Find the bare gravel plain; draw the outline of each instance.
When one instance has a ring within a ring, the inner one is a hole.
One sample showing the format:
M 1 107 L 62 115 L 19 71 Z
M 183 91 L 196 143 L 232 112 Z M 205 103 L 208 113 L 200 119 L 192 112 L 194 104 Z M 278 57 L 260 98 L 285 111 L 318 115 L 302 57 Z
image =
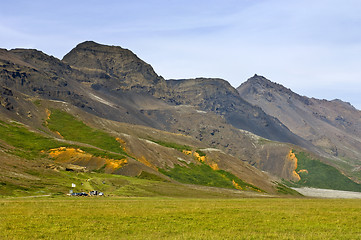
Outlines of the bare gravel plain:
M 342 191 L 340 190 L 321 189 L 304 187 L 305 188 L 292 188 L 307 197 L 324 198 L 343 199 L 361 199 L 361 192 Z

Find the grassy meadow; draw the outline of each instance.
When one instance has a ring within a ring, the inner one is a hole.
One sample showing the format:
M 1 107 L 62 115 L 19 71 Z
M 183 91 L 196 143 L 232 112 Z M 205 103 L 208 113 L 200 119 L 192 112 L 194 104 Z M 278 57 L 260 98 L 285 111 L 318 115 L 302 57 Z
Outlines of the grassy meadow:
M 361 239 L 361 200 L 288 198 L 266 196 L 260 189 L 244 182 L 226 171 L 216 170 L 205 164 L 196 165 L 191 164 L 187 167 L 176 166 L 172 169 L 158 169 L 164 174 L 184 184 L 175 183 L 150 173 L 143 171 L 137 178 L 103 173 L 101 169 L 91 172 L 75 172 L 48 168 L 54 162 L 45 155 L 50 149 L 63 146 L 79 148 L 91 154 L 119 159 L 129 156 L 123 149 L 119 140 L 103 131 L 94 129 L 70 115 L 52 108 L 50 117 L 44 125 L 73 143 L 59 141 L 28 129 L 23 125 L 14 122 L 8 123 L 0 121 L 0 151 L 0 169 L 2 173 L 0 177 L 0 239 L 233 239 Z M 328 169 L 318 162 L 303 155 L 298 155 L 300 169 L 317 169 L 316 173 L 310 170 L 301 175 L 305 187 L 310 183 L 328 182 L 340 176 L 336 174 L 324 174 Z M 72 183 L 76 183 L 75 192 L 98 190 L 103 191 L 108 197 L 68 197 L 63 194 L 68 193 Z M 189 146 L 157 141 L 158 144 L 181 151 L 190 149 Z M 281 184 L 277 186 L 279 193 L 295 195 L 294 191 Z M 236 191 L 234 185 L 251 191 Z M 197 150 L 198 155 L 203 156 L 203 152 Z M 345 185 L 351 185 L 346 180 Z
M 0 239 L 361 239 L 361 200 L 297 199 L 276 198 L 220 199 L 159 198 L 119 198 L 61 197 L 59 198 L 6 198 L 0 199 Z

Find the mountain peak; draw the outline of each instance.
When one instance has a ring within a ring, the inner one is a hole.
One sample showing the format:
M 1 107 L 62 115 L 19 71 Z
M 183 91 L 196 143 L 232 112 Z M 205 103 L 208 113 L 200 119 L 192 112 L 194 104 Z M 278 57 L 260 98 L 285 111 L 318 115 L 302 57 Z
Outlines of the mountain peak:
M 284 87 L 281 85 L 271 81 L 265 77 L 264 76 L 255 74 L 254 76 L 248 79 L 245 83 L 253 85 L 260 84 L 264 86 L 265 87 L 274 87 L 272 86 L 276 85 Z
M 123 48 L 119 46 L 109 45 L 101 44 L 94 41 L 85 41 L 83 42 L 78 44 L 73 50 L 94 50 L 101 51 L 116 52 L 123 51 L 131 53 L 135 55 L 135 54 L 130 51 L 130 50 Z
M 251 91 L 251 92 L 264 95 L 265 94 L 270 95 L 269 91 L 275 92 L 279 92 L 286 95 L 291 96 L 298 98 L 302 98 L 302 96 L 300 96 L 292 91 L 291 89 L 287 88 L 282 85 L 275 82 L 273 82 L 266 78 L 266 77 L 255 74 L 254 76 L 250 78 L 245 82 L 240 85 L 237 89 L 241 95 L 241 96 L 247 92 Z
M 82 55 L 86 52 L 89 55 L 95 55 L 99 56 L 106 53 L 108 54 L 119 55 L 119 53 L 123 57 L 127 57 L 138 58 L 136 55 L 129 50 L 123 48 L 119 46 L 113 46 L 100 44 L 96 42 L 92 41 L 86 41 L 81 43 L 80 43 L 67 54 L 63 57 L 63 61 L 69 62 L 72 65 L 77 66 L 74 64 L 82 64 L 77 61 L 75 61 L 75 58 L 80 57 L 77 55 Z
M 93 46 L 102 45 L 94 41 L 85 41 L 83 42 L 78 44 L 76 47 L 82 47 Z
M 112 89 L 120 89 L 127 90 L 136 88 L 143 92 L 146 91 L 150 91 L 157 86 L 161 88 L 165 86 L 165 80 L 161 77 L 157 75 L 151 66 L 143 61 L 135 54 L 131 51 L 118 46 L 103 45 L 92 41 L 86 41 L 79 44 L 63 57 L 63 61 L 74 68 L 80 69 L 93 79 L 96 79 L 96 83 Z

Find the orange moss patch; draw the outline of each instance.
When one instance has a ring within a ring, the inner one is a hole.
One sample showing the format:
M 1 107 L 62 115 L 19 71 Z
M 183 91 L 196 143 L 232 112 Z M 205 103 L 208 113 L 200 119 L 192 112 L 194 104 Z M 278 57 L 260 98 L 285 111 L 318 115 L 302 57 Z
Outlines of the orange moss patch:
M 192 151 L 183 150 L 182 152 L 187 155 L 191 155 L 192 153 Z
M 50 120 L 51 112 L 49 109 L 45 109 L 45 110 L 47 117 L 45 121 L 45 125 L 48 126 L 48 120 Z M 63 139 L 65 138 L 61 135 L 61 133 L 57 131 L 53 131 L 53 132 Z
M 56 131 L 54 132 L 62 138 L 65 138 L 59 133 L 61 132 Z
M 137 160 L 147 166 L 158 171 L 158 168 L 156 167 L 151 163 L 147 160 L 146 159 L 143 155 L 142 157 L 138 158 Z
M 84 158 L 84 157 L 89 158 L 93 156 L 93 155 L 86 153 L 80 149 L 63 147 L 58 147 L 60 148 L 50 149 L 49 151 L 49 155 L 53 158 L 60 158 L 58 157 L 67 158 L 67 157 L 70 158 L 76 156 L 80 156 Z
M 197 151 L 192 151 L 184 150 L 182 152 L 187 155 L 193 155 L 194 158 L 200 162 L 205 162 L 206 160 L 206 156 L 200 156 L 199 153 L 195 152 Z
M 206 156 L 200 156 L 198 152 L 193 152 L 193 156 L 196 157 L 194 158 L 201 162 L 205 162 L 206 160 Z
M 295 179 L 297 179 L 297 181 L 301 180 L 301 179 L 297 172 L 296 173 L 297 166 L 297 162 L 298 160 L 296 156 L 293 152 L 294 151 L 290 150 L 288 155 L 287 156 L 287 160 L 293 163 L 294 164 L 293 168 L 294 170 L 292 172 L 292 177 Z
M 105 159 L 106 161 L 106 168 L 109 168 L 114 171 L 115 170 L 121 168 L 126 164 L 128 163 L 126 159 L 119 160 L 111 159 Z M 103 157 L 102 159 L 104 159 Z
M 126 147 L 126 142 L 122 139 L 118 137 L 114 139 L 116 140 L 116 141 L 120 143 L 120 148 L 122 148 L 126 153 L 126 149 L 125 145 Z
M 213 162 L 214 161 L 210 161 L 206 156 L 200 156 L 200 154 L 199 153 L 195 151 L 191 151 L 183 150 L 182 152 L 187 155 L 193 155 L 194 159 L 198 161 L 206 164 L 212 168 L 214 170 L 219 170 L 218 164 Z
M 237 183 L 233 180 L 232 179 L 232 183 L 235 188 L 241 190 L 243 190 L 243 188 Z
M 297 173 L 304 173 L 308 174 L 308 170 L 304 169 L 299 170 Z
M 118 141 L 121 145 L 125 145 L 126 143 L 124 140 L 118 137 L 114 140 Z
M 47 119 L 45 120 L 50 120 L 51 112 L 49 109 L 45 109 L 45 111 L 47 115 Z
M 92 162 L 91 166 L 92 165 L 96 164 L 94 165 L 102 166 L 106 163 L 106 169 L 112 172 L 113 171 L 122 167 L 129 162 L 125 159 L 111 159 L 102 157 L 98 157 L 91 154 L 87 153 L 80 149 L 75 148 L 59 147 L 60 148 L 51 149 L 48 151 L 49 155 L 57 161 L 60 162 L 71 163 L 83 165 L 87 166 Z
M 47 117 L 45 121 L 45 124 L 47 127 L 48 123 L 47 121 L 50 120 L 51 112 L 49 109 L 45 109 L 45 110 Z
M 210 163 L 209 166 L 214 170 L 219 170 L 218 164 L 216 163 Z

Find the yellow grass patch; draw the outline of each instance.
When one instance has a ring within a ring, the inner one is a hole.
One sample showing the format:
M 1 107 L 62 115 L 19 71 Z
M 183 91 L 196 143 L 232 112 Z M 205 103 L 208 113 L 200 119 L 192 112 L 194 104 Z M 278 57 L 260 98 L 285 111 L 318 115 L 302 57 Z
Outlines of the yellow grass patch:
M 214 170 L 219 170 L 218 164 L 212 161 L 206 156 L 200 156 L 200 154 L 196 151 L 191 151 L 183 150 L 182 152 L 187 155 L 193 155 L 194 159 L 200 162 L 204 163 L 208 165 Z
M 77 163 L 81 163 L 81 165 L 86 165 L 92 162 L 99 166 L 100 167 L 106 164 L 106 169 L 112 172 L 122 167 L 126 164 L 128 163 L 126 159 L 114 159 L 96 156 L 93 155 L 85 152 L 82 150 L 78 148 L 74 148 L 60 147 L 61 148 L 50 149 L 48 153 L 53 158 L 57 161 L 62 162 L 77 164 Z
M 308 170 L 306 169 L 302 169 L 297 172 L 298 173 L 304 173 L 308 174 Z
M 192 151 L 184 150 L 182 152 L 187 155 L 191 155 L 192 153 Z
M 116 141 L 120 143 L 121 146 L 119 147 L 122 148 L 126 153 L 126 149 L 125 145 L 126 147 L 126 142 L 122 139 L 118 137 L 114 139 L 116 140 Z
M 292 171 L 292 175 L 294 179 L 297 179 L 297 181 L 301 180 L 301 179 L 297 172 L 296 173 L 297 166 L 297 162 L 298 160 L 296 156 L 293 152 L 294 151 L 290 150 L 286 158 L 288 161 L 292 162 L 294 166 L 293 167 L 294 170 Z
M 141 156 L 141 157 L 137 159 L 137 160 L 145 165 L 158 171 L 158 168 L 151 163 L 143 156 Z
M 243 190 L 243 188 L 237 183 L 233 180 L 232 179 L 232 183 L 235 188 L 241 190 Z

